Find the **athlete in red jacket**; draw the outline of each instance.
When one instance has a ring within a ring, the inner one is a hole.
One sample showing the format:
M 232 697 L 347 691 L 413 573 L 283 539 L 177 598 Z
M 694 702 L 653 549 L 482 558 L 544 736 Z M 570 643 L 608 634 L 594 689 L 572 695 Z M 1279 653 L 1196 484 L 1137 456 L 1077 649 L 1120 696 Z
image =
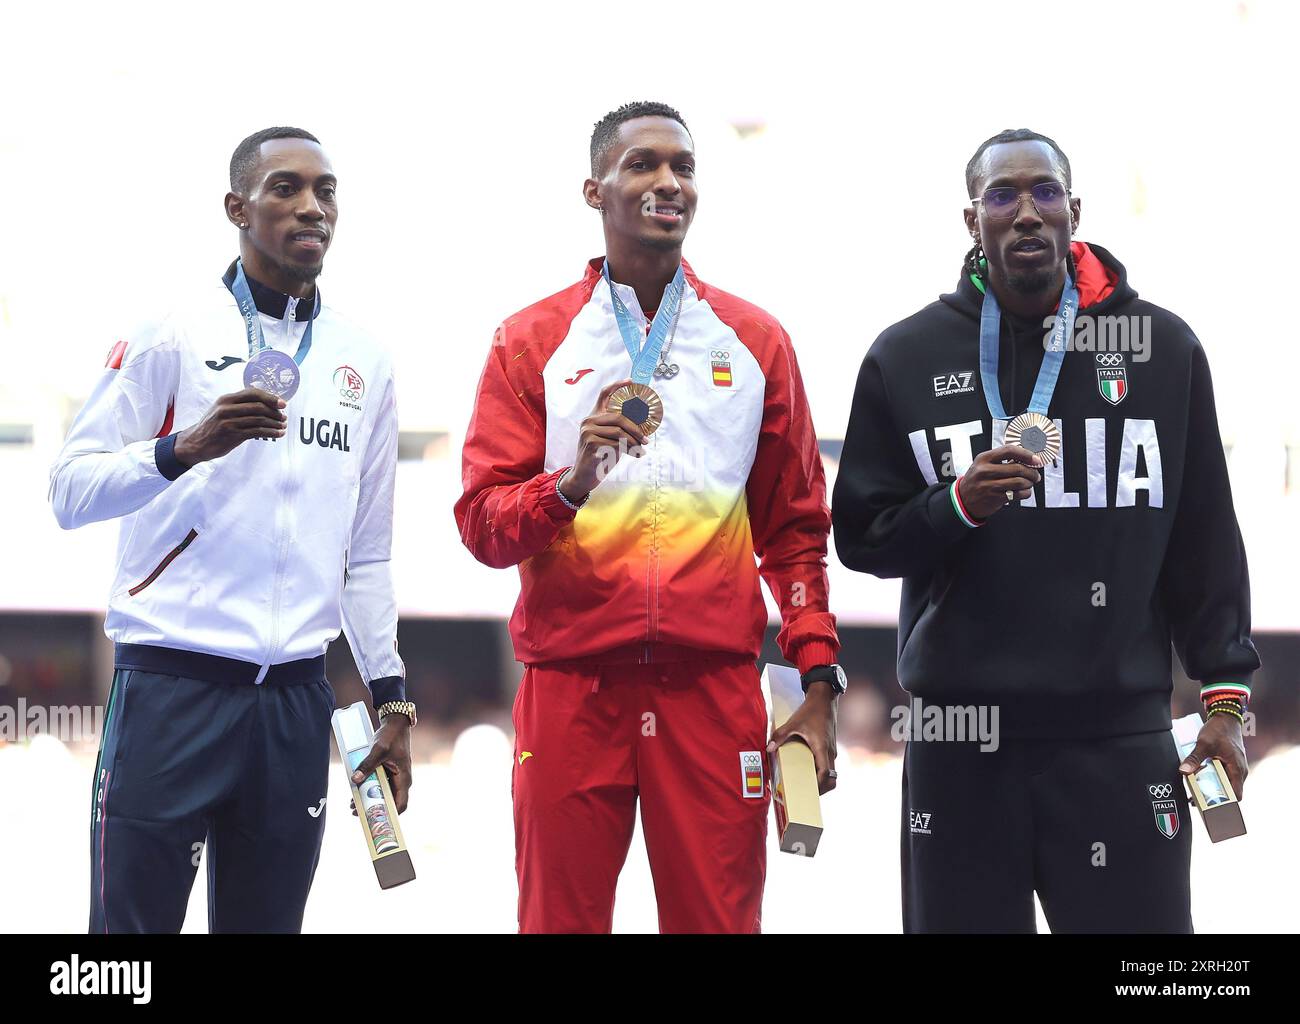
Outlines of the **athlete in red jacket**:
M 595 126 L 586 201 L 601 214 L 608 257 L 591 261 L 581 281 L 507 319 L 496 332 L 465 441 L 462 496 L 455 510 L 463 541 L 476 558 L 493 567 L 519 566 L 522 590 L 510 624 L 517 658 L 527 666 L 514 709 L 516 744 L 513 787 L 521 931 L 609 931 L 616 883 L 632 837 L 638 796 L 663 931 L 758 931 L 764 878 L 768 785 L 747 783 L 744 762 L 766 762 L 768 719 L 755 664 L 767 619 L 758 579 L 761 573 L 781 607 L 780 648 L 804 675 L 807 701 L 772 741 L 799 734 L 813 750 L 823 792 L 834 786 L 835 696 L 843 690 L 834 617 L 829 613 L 825 560 L 830 521 L 816 437 L 790 339 L 770 314 L 700 281 L 680 255 L 697 201 L 693 144 L 679 113 L 661 103 L 636 103 L 615 110 Z M 609 398 L 633 382 L 651 388 L 619 413 L 607 411 Z

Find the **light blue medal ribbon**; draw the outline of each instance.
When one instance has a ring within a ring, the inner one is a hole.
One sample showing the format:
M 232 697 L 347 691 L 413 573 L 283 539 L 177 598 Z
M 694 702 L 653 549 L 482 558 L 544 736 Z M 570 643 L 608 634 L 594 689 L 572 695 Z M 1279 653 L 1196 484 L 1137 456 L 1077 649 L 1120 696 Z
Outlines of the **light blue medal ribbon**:
M 607 260 L 602 269 L 602 274 L 609 287 L 616 320 L 627 350 L 632 359 L 631 379 L 636 383 L 648 386 L 658 365 L 664 342 L 677 316 L 684 292 L 684 270 L 680 264 L 673 278 L 666 287 L 648 335 L 643 342 L 641 329 L 619 295 L 610 276 Z
M 297 351 L 292 359 L 267 345 L 261 326 L 259 314 L 245 275 L 241 260 L 237 260 L 234 278 L 231 289 L 244 320 L 249 349 L 249 357 L 244 368 L 243 379 L 246 387 L 256 387 L 289 402 L 296 392 L 301 379 L 299 368 L 311 348 L 314 320 L 320 308 L 320 292 L 316 289 L 313 312 L 309 318 Z
M 250 362 L 262 351 L 268 349 L 260 323 L 259 314 L 245 275 L 241 259 L 236 261 L 236 269 L 231 290 L 243 317 L 248 341 Z M 310 349 L 312 342 L 312 328 L 321 304 L 319 288 L 316 288 L 313 311 L 293 359 L 300 366 Z
M 1046 416 L 1062 365 L 1067 341 L 1071 337 L 1079 301 L 1078 292 L 1068 272 L 1049 342 L 1046 349 L 1027 412 Z M 994 420 L 1008 420 L 1001 398 L 998 374 L 1001 312 L 992 288 L 987 287 L 984 294 L 980 324 L 980 367 L 983 390 L 988 408 Z

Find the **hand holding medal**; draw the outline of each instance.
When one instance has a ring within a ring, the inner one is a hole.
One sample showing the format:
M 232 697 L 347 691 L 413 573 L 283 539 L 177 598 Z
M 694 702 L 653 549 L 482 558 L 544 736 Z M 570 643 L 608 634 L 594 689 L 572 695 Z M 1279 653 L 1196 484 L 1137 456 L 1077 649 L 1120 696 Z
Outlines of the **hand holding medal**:
M 1053 421 L 1039 413 L 1025 412 L 1016 417 L 1009 423 L 1005 437 L 1005 444 L 1022 448 L 1039 458 L 1041 463 L 1051 462 L 1055 465 L 1060 453 L 1060 432 Z
M 663 410 L 662 402 L 658 394 L 647 385 L 629 382 L 617 388 L 610 395 L 607 402 L 608 411 L 622 416 L 638 427 L 647 438 L 656 431 L 662 422 Z
M 299 366 L 311 349 L 313 321 L 320 308 L 319 291 L 314 298 L 314 309 L 305 329 L 296 354 L 291 357 L 268 346 L 263 335 L 258 312 L 240 259 L 236 264 L 231 290 L 243 320 L 250 355 L 244 369 L 245 390 L 220 397 L 197 424 L 178 432 L 173 451 L 175 458 L 187 467 L 220 458 L 249 439 L 277 440 L 285 435 L 288 420 L 284 409 L 297 390 L 301 377 Z
M 300 378 L 298 366 L 290 356 L 270 348 L 263 348 L 245 364 L 243 378 L 245 386 L 255 388 L 288 402 L 297 391 Z
M 971 516 L 982 521 L 1007 505 L 1011 500 L 1028 498 L 1033 492 L 1033 486 L 1041 481 L 1041 457 L 1019 446 L 1006 445 L 977 455 L 959 484 L 961 501 Z
M 173 452 L 178 461 L 189 467 L 224 456 L 249 439 L 277 439 L 284 436 L 287 424 L 283 400 L 258 388 L 248 388 L 218 398 L 199 422 L 179 432 Z
M 562 496 L 574 507 L 580 507 L 592 489 L 610 472 L 623 453 L 629 451 L 638 459 L 643 454 L 641 448 L 661 425 L 664 417 L 664 402 L 650 383 L 652 378 L 671 380 L 680 370 L 666 359 L 676 334 L 685 288 L 684 270 L 680 265 L 666 288 L 643 345 L 640 327 L 635 321 L 614 284 L 607 262 L 602 270 L 616 324 L 632 363 L 631 377 L 602 389 L 592 413 L 581 424 L 577 455 L 573 467 L 558 486 Z
M 1080 298 L 1074 282 L 1068 273 L 1028 409 L 1011 419 L 1004 410 L 998 375 L 999 348 L 1001 343 L 1001 316 L 999 304 L 992 287 L 985 289 L 980 322 L 980 372 L 985 401 L 993 420 L 1008 421 L 1004 447 L 976 458 L 960 489 L 963 502 L 974 517 L 984 518 L 1014 500 L 1024 500 L 1032 494 L 1032 485 L 1042 479 L 1038 470 L 1049 461 L 1055 465 L 1061 451 L 1061 437 L 1059 429 L 1047 413 L 1073 329 Z M 999 471 L 976 471 L 982 460 L 1002 463 Z M 995 498 L 990 492 L 990 487 L 1001 487 L 1001 494 Z
M 641 328 L 636 324 L 613 283 L 607 263 L 601 271 L 609 290 L 611 304 L 619 330 L 632 361 L 631 379 L 610 397 L 610 410 L 623 414 L 642 429 L 648 437 L 663 423 L 664 411 L 663 399 L 650 385 L 651 379 L 670 380 L 680 372 L 678 365 L 667 361 L 678 327 L 685 287 L 684 272 L 680 265 L 666 288 L 643 345 L 640 336 Z
M 261 327 L 258 312 L 240 260 L 236 265 L 236 273 L 231 289 L 244 322 L 249 349 L 249 356 L 244 368 L 243 380 L 246 387 L 258 389 L 283 400 L 282 405 L 288 402 L 298 390 L 301 377 L 299 366 L 311 348 L 315 316 L 320 306 L 319 292 L 314 296 L 315 307 L 307 322 L 297 353 L 292 357 L 267 345 Z
M 1060 432 L 1055 423 L 1047 417 L 1035 412 L 1025 412 L 1016 417 L 1008 424 L 1005 439 L 1007 445 L 1022 449 L 1035 456 L 1037 466 L 1044 466 L 1049 460 L 1054 466 L 1060 453 Z M 1011 488 L 1006 493 L 1006 505 L 1016 498 L 1027 498 L 1029 494 L 1017 495 Z
M 628 452 L 638 459 L 651 431 L 631 420 L 622 410 L 638 414 L 639 408 L 626 409 L 630 400 L 619 399 L 619 410 L 611 409 L 613 396 L 635 386 L 631 380 L 623 380 L 607 386 L 600 392 L 592 412 L 580 425 L 577 451 L 571 472 L 561 485 L 561 491 L 578 506 L 612 469 L 623 453 Z M 636 399 L 649 410 L 649 404 L 643 399 Z

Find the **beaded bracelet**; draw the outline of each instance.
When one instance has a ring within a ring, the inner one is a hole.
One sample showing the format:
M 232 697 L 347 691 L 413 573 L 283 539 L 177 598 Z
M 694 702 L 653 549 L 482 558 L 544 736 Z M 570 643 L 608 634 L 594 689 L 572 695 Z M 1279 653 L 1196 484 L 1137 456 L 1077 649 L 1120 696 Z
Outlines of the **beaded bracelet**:
M 565 496 L 561 489 L 561 484 L 571 476 L 574 468 L 570 467 L 561 476 L 556 478 L 555 485 L 556 493 L 564 505 L 576 513 L 586 504 L 589 499 L 590 495 L 585 496 L 581 502 L 575 503 Z

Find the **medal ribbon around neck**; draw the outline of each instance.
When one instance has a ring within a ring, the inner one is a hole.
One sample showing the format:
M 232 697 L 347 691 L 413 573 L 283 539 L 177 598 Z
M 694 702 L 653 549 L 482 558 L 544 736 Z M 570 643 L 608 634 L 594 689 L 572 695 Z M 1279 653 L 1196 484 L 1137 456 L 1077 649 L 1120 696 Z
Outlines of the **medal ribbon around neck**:
M 1046 417 L 1063 361 L 1067 340 L 1071 337 L 1079 302 L 1078 292 L 1067 270 L 1065 283 L 1049 342 L 1046 349 L 1027 412 Z M 984 294 L 980 324 L 980 367 L 982 384 L 987 406 L 994 420 L 1008 420 L 1001 398 L 998 373 L 1001 312 L 992 288 L 987 287 Z
M 269 348 L 264 337 L 257 308 L 247 281 L 241 260 L 236 260 L 236 270 L 231 289 L 244 320 L 248 341 L 250 362 L 260 352 Z M 300 366 L 310 349 L 312 342 L 312 330 L 314 321 L 320 310 L 320 294 L 317 288 L 314 300 L 313 311 L 293 359 Z
M 273 394 L 287 402 L 295 395 L 301 379 L 301 374 L 298 368 L 310 350 L 312 342 L 313 323 L 320 308 L 319 288 L 316 290 L 313 312 L 309 318 L 297 351 L 292 359 L 267 345 L 261 326 L 260 317 L 243 269 L 242 260 L 237 260 L 235 274 L 231 289 L 244 320 L 249 349 L 249 357 L 244 367 L 243 380 L 246 387 L 255 387 Z
M 664 342 L 679 313 L 684 294 L 684 270 L 680 263 L 674 276 L 666 288 L 647 337 L 642 345 L 642 332 L 615 288 L 606 261 L 602 269 L 602 274 L 608 284 L 616 320 L 627 350 L 632 359 L 631 379 L 638 384 L 648 385 L 659 362 Z

